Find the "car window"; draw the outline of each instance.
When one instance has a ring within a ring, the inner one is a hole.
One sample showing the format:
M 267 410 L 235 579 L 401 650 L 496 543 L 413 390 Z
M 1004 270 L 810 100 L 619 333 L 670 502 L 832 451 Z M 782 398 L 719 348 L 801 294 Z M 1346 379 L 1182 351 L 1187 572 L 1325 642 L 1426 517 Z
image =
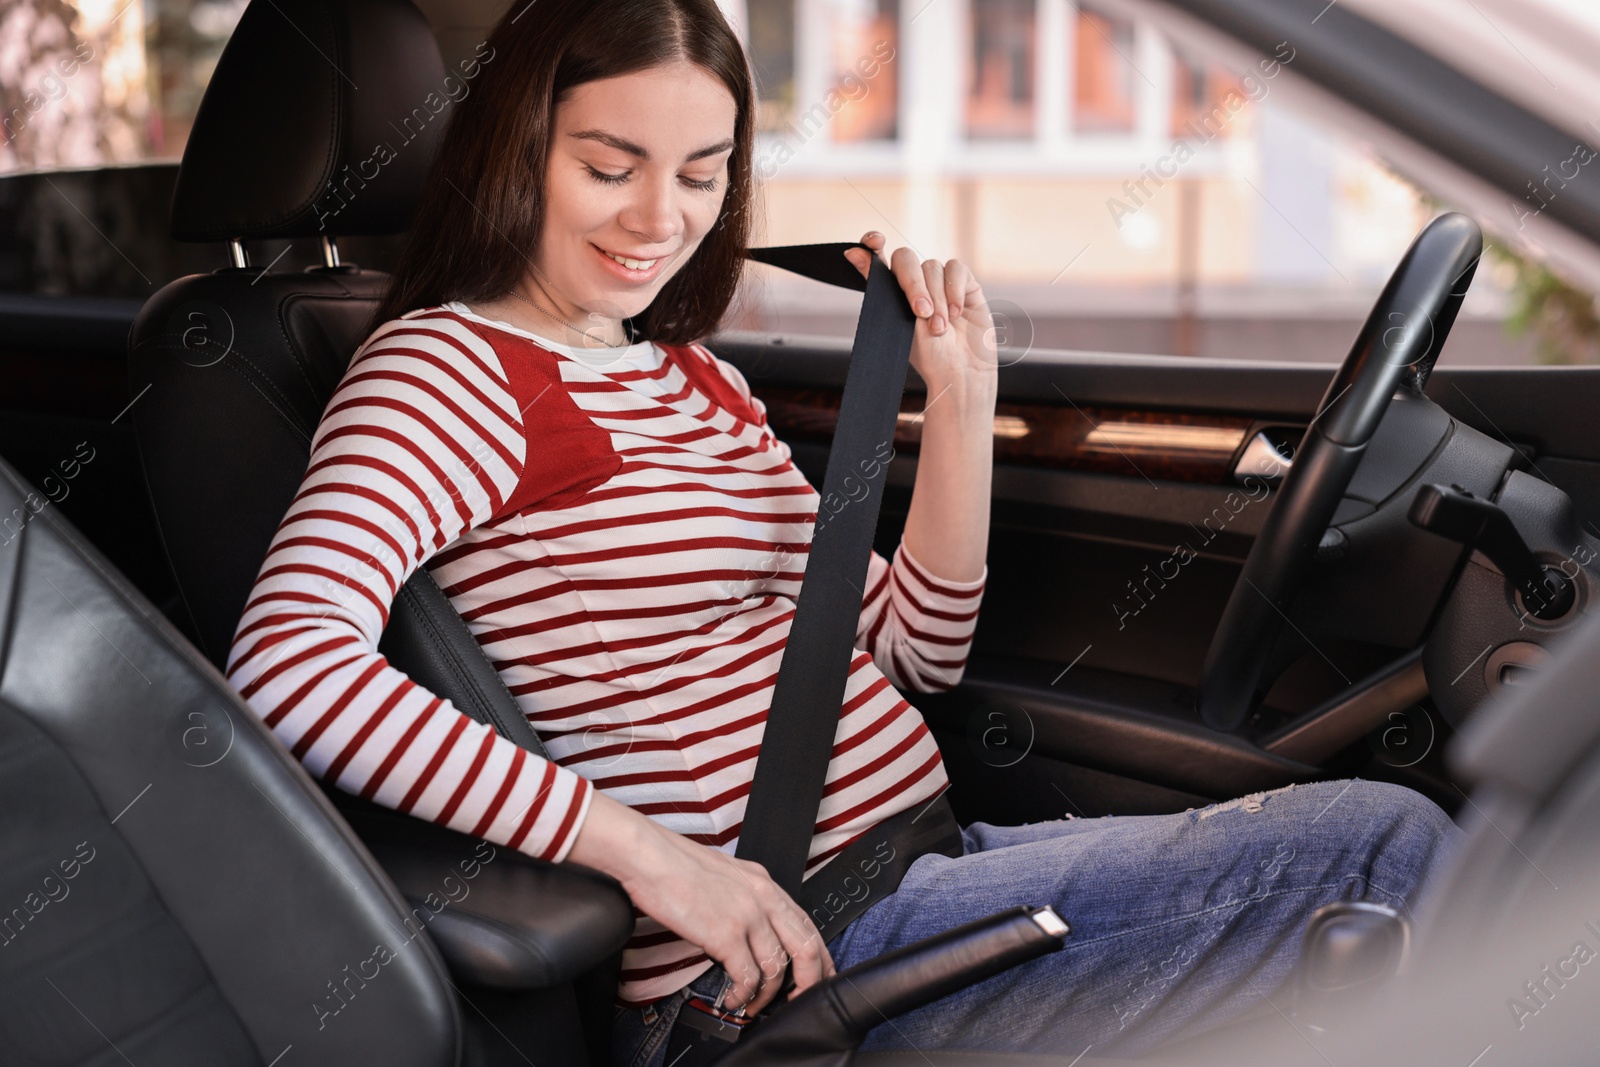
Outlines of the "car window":
M 228 265 L 221 245 L 174 242 L 168 235 L 171 199 L 178 164 L 203 93 L 222 50 L 247 5 L 247 0 L 119 0 L 107 3 L 20 0 L 0 12 L 0 97 L 5 135 L 0 144 L 0 293 L 95 299 L 110 314 L 127 301 L 143 301 L 172 278 Z M 252 262 L 294 268 L 321 261 L 314 241 L 252 241 Z M 381 239 L 341 242 L 347 259 L 382 268 L 393 264 L 396 241 Z
M 1386 276 L 1426 218 L 1452 202 L 1413 169 L 1397 166 L 1358 135 L 1281 91 L 1299 53 L 1290 39 L 1259 55 L 1218 57 L 1206 41 L 1115 0 L 720 0 L 751 56 L 760 94 L 757 166 L 765 197 L 763 244 L 854 239 L 873 228 L 924 258 L 962 258 L 982 281 L 1008 345 L 1269 360 L 1338 361 Z M 172 176 L 209 74 L 244 7 L 244 0 L 160 0 L 75 7 L 57 0 L 22 0 L 0 17 L 0 53 L 27 59 L 0 68 L 7 134 L 0 156 L 0 291 L 141 298 L 178 273 L 222 265 L 220 249 L 175 246 L 164 236 Z M 1459 365 L 1590 361 L 1598 332 L 1591 295 L 1533 246 L 1495 242 L 1453 334 L 1448 358 Z M 848 337 L 856 320 L 851 295 L 759 267 L 724 327 Z M 423 0 L 448 58 L 481 40 L 503 5 L 462 0 Z M 1365 14 L 1389 8 L 1388 25 L 1428 17 L 1438 0 L 1357 1 Z M 253 262 L 314 263 L 314 247 L 261 241 Z M 1536 0 L 1574 19 L 1600 20 L 1574 0 Z M 393 242 L 364 250 L 368 266 L 390 265 Z M 1504 4 L 1484 2 L 1492 30 Z
M 1241 62 L 1220 60 L 1202 39 L 1144 20 L 1126 4 L 1088 0 L 923 0 L 901 5 L 877 0 L 748 0 L 729 7 L 743 24 L 765 100 L 759 156 L 766 187 L 766 241 L 776 244 L 854 238 L 871 228 L 926 258 L 961 258 L 978 274 L 1008 341 L 1024 346 L 1272 360 L 1339 361 L 1392 268 L 1428 217 L 1454 205 L 1413 170 L 1398 167 L 1341 123 L 1278 92 L 1299 54 L 1292 40 Z M 1547 269 L 1539 250 L 1494 240 L 1450 340 L 1452 365 L 1587 361 L 1595 356 L 1590 293 Z M 855 322 L 852 298 L 766 269 L 736 325 L 761 330 L 848 336 Z

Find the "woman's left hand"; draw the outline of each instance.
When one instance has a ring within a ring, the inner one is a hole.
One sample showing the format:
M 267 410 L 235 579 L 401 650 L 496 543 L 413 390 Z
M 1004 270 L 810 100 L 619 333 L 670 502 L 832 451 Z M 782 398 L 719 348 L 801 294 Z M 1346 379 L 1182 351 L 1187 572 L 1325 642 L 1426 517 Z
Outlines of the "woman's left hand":
M 932 392 L 977 376 L 991 376 L 997 373 L 998 360 L 993 319 L 979 284 L 967 266 L 955 258 L 944 262 L 932 258 L 919 263 L 910 247 L 900 247 L 887 263 L 900 283 L 917 318 L 910 361 Z M 871 269 L 868 251 L 855 247 L 844 254 L 865 277 Z M 878 231 L 869 231 L 860 241 L 880 257 L 886 239 Z

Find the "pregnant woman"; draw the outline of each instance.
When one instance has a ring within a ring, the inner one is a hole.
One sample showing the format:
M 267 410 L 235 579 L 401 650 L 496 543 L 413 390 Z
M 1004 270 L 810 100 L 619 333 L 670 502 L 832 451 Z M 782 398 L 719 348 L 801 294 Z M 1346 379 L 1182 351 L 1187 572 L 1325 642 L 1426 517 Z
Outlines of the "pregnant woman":
M 227 672 L 254 709 L 313 774 L 378 803 L 550 861 L 583 863 L 617 877 L 639 913 L 623 962 L 614 1037 L 616 1063 L 659 1067 L 677 1014 L 690 993 L 754 1014 L 775 998 L 787 967 L 798 989 L 895 947 L 1017 903 L 1052 904 L 1074 924 L 1069 946 L 877 1028 L 867 1046 L 1024 1048 L 1128 1054 L 1225 1021 L 1272 998 L 1293 966 L 1307 915 L 1329 900 L 1372 899 L 1407 909 L 1458 833 L 1440 809 L 1410 790 L 1366 781 L 1320 782 L 1183 814 L 964 827 L 958 855 L 930 851 L 862 915 L 827 938 L 761 867 L 732 856 L 819 502 L 740 372 L 698 344 L 728 311 L 754 225 L 752 78 L 742 47 L 712 0 L 547 0 L 513 6 L 490 36 L 493 57 L 453 116 L 393 287 L 320 420 L 304 480 L 273 540 L 236 632 Z M 937 803 L 949 780 L 922 715 L 900 694 L 949 689 L 962 677 L 985 582 L 997 358 L 983 292 L 968 267 L 898 249 L 889 263 L 917 315 L 911 361 L 930 389 L 912 503 L 893 559 L 873 553 L 807 876 L 884 820 Z M 552 756 L 548 762 L 477 723 L 388 664 L 376 648 L 398 588 L 423 565 L 449 595 Z M 885 241 L 872 232 L 848 256 L 864 272 Z

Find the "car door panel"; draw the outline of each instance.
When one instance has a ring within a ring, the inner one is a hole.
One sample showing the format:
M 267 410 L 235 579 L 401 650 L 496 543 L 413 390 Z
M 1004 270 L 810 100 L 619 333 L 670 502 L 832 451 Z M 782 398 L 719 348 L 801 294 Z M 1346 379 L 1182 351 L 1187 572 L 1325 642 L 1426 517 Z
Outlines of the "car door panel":
M 927 716 L 965 793 L 987 796 L 1002 770 L 1009 800 L 1011 816 L 1060 808 L 1063 775 L 1081 779 L 1079 805 L 1094 811 L 1135 781 L 1153 787 L 1145 802 L 1190 806 L 1194 797 L 1222 798 L 1317 774 L 1303 763 L 1272 756 L 1245 739 L 1220 736 L 1201 725 L 1190 704 L 1213 630 L 1273 497 L 1256 497 L 1231 476 L 1237 455 L 1256 432 L 1271 426 L 1292 440 L 1316 415 L 1334 367 L 1035 350 L 1000 371 L 988 583 L 964 683 L 951 693 L 907 695 Z M 1427 392 L 1451 417 L 1515 448 L 1520 460 L 1572 495 L 1585 515 L 1600 512 L 1600 468 L 1581 407 L 1600 390 L 1600 368 L 1551 374 L 1544 369 L 1444 369 L 1435 374 Z M 848 355 L 848 342 L 732 333 L 712 339 L 711 348 L 743 371 L 802 470 L 820 482 Z M 1381 615 L 1368 640 L 1319 641 L 1268 693 L 1267 708 L 1245 727 L 1246 739 L 1304 725 L 1303 715 L 1401 658 L 1432 622 L 1428 604 Z M 888 554 L 898 542 L 915 476 L 916 435 L 898 433 L 876 548 Z M 1149 428 L 1138 452 L 1084 449 L 1085 428 L 1109 423 Z M 1190 427 L 1227 430 L 1236 446 L 1223 456 L 1195 456 Z M 1435 413 L 1416 436 L 1420 452 L 1434 455 L 1449 435 Z M 902 410 L 904 429 L 927 397 L 913 370 Z M 1370 470 L 1364 479 L 1390 494 L 1405 484 L 1407 474 Z M 1446 556 L 1437 582 L 1447 582 L 1458 560 Z M 1041 441 L 1019 449 L 1017 435 Z M 1392 579 L 1378 567 L 1373 582 Z

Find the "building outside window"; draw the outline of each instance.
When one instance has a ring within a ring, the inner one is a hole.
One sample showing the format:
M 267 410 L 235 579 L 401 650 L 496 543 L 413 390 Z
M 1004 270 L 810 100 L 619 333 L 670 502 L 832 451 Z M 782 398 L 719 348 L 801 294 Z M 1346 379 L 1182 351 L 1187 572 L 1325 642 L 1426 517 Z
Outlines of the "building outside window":
M 1073 70 L 1073 128 L 1078 133 L 1133 133 L 1136 127 L 1137 111 L 1138 74 L 1132 57 L 1135 50 L 1135 28 L 1133 22 L 1104 14 L 1090 7 L 1079 7 L 1075 19 Z
M 1025 139 L 1033 136 L 1035 127 L 1035 55 L 1036 19 L 1035 0 L 970 0 L 970 28 L 971 38 L 966 113 L 966 136 L 976 139 Z
M 768 243 L 838 240 L 875 228 L 929 256 L 963 258 L 996 296 L 1006 294 L 1035 318 L 1041 346 L 1240 355 L 1258 345 L 1250 324 L 1274 316 L 1315 333 L 1303 309 L 1315 305 L 1323 318 L 1360 315 L 1431 206 L 1354 135 L 1294 106 L 1279 71 L 1296 69 L 1293 44 L 1225 66 L 1194 41 L 1111 0 L 716 0 L 747 49 L 758 90 L 757 155 Z M 87 218 L 76 206 L 91 197 L 89 168 L 167 161 L 158 178 L 169 183 L 205 86 L 247 0 L 16 0 L 0 11 L 0 52 L 18 60 L 0 73 L 6 135 L 0 139 L 0 171 L 50 170 L 39 197 L 6 205 L 16 240 L 32 242 L 35 273 L 65 278 L 63 293 L 125 262 L 112 246 L 142 207 L 103 208 L 86 250 L 56 237 Z M 506 0 L 418 0 L 447 53 L 468 54 L 498 17 Z M 847 334 L 856 319 L 847 294 L 817 294 L 815 288 L 793 292 L 793 311 L 761 312 L 749 325 Z M 766 307 L 778 307 L 790 281 L 774 278 Z M 1474 301 L 1493 300 L 1493 279 L 1485 271 Z M 1169 331 L 1160 322 L 1198 318 Z
M 844 99 L 831 127 L 834 143 L 893 141 L 898 135 L 899 92 L 898 81 L 899 19 L 898 0 L 832 0 L 833 30 L 831 37 L 833 68 L 833 87 Z
M 1230 137 L 1241 131 L 1241 122 L 1233 118 L 1242 109 L 1237 101 L 1261 95 L 1261 88 L 1250 89 L 1241 79 L 1215 64 L 1210 64 L 1181 52 L 1174 52 L 1173 89 L 1169 132 L 1175 137 L 1190 136 L 1193 129 L 1202 129 L 1212 136 Z M 1249 86 L 1261 86 L 1261 78 L 1252 76 Z M 1230 101 L 1229 93 L 1238 94 Z M 1219 113 L 1227 118 L 1215 118 Z
M 795 61 L 796 29 L 794 0 L 747 0 L 746 26 L 747 48 L 756 79 L 759 103 L 758 129 L 764 131 L 778 130 L 792 119 L 795 103 Z
M 1353 139 L 1292 114 L 1276 97 L 1279 71 L 1294 64 L 1292 46 L 1235 70 L 1104 0 L 723 0 L 746 5 L 745 29 L 764 94 L 765 241 L 776 244 L 853 238 L 870 227 L 929 256 L 962 258 L 985 280 L 986 290 L 1028 308 L 1040 345 L 1108 350 L 1243 355 L 1255 350 L 1254 321 L 1283 319 L 1308 338 L 1332 337 L 1346 326 L 1300 322 L 1310 292 L 1328 315 L 1359 317 L 1426 213 L 1415 196 Z M 848 294 L 819 293 L 814 285 L 764 271 L 747 326 L 807 333 L 848 333 L 856 319 Z M 859 84 L 859 60 L 892 39 L 895 58 L 870 84 Z

